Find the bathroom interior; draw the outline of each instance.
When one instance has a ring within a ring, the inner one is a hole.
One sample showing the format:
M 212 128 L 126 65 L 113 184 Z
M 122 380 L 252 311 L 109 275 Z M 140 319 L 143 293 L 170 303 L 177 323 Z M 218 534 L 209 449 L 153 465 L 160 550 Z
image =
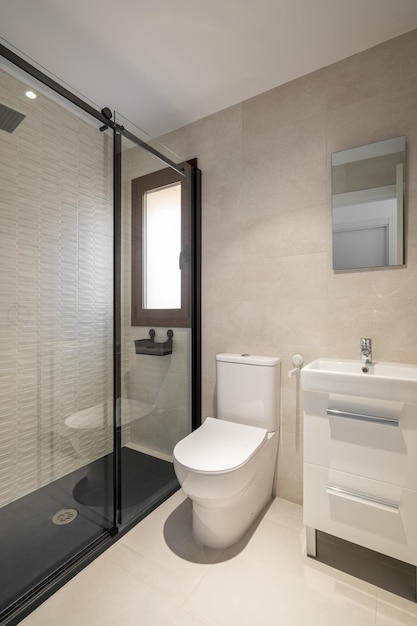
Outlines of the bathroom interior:
M 372 361 L 417 365 L 417 118 L 415 105 L 417 94 L 417 29 L 388 40 L 152 139 L 120 113 L 98 109 L 14 49 L 13 42 L 3 41 L 0 68 L 0 110 L 1 332 L 2 354 L 0 444 L 0 623 L 13 626 L 179 489 L 173 462 L 173 448 L 216 411 L 216 355 L 227 353 L 279 357 L 281 370 L 278 455 L 273 475 L 272 496 L 301 506 L 305 498 L 306 480 L 302 376 L 299 366 L 325 359 L 360 360 L 360 338 L 372 338 Z M 404 208 L 401 260 L 335 270 L 332 226 L 332 154 L 395 138 L 404 138 L 403 182 Z M 162 170 L 167 171 L 189 202 L 188 226 L 175 253 L 176 271 L 179 253 L 188 296 L 185 318 L 146 315 L 146 305 L 134 303 L 143 286 L 134 287 L 139 251 L 135 249 L 135 184 Z M 417 507 L 413 499 L 409 553 L 398 559 L 410 565 L 404 576 L 407 600 L 415 602 Z M 410 467 L 416 473 L 416 422 L 411 421 Z M 30 89 L 38 95 L 32 100 L 24 94 Z M 385 406 L 401 401 L 387 396 Z

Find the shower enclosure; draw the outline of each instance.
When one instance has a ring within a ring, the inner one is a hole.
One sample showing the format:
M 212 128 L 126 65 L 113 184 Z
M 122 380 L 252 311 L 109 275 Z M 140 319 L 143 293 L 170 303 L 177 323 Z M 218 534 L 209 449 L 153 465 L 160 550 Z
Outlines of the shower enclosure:
M 199 423 L 200 336 L 199 305 L 199 171 L 151 144 L 141 132 L 119 116 L 111 120 L 108 110 L 99 111 L 1 44 L 0 85 L 0 316 L 1 373 L 0 387 L 0 623 L 13 625 L 179 487 L 172 466 L 172 446 Z M 166 168 L 174 172 L 190 202 L 189 246 L 185 262 L 190 289 L 187 324 L 176 326 L 176 305 L 163 323 L 151 313 L 142 327 L 132 319 L 132 257 L 142 256 L 142 250 L 131 251 L 132 180 Z M 170 350 L 164 348 L 170 330 Z M 154 346 L 141 351 L 147 341 Z

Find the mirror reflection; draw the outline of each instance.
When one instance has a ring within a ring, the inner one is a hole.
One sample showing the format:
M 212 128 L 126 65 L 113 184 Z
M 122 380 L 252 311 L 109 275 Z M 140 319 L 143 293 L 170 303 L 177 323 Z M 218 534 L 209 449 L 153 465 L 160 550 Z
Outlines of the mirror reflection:
M 338 270 L 404 265 L 404 205 L 405 137 L 397 137 L 391 139 L 337 152 L 332 154 L 332 181 L 333 269 Z

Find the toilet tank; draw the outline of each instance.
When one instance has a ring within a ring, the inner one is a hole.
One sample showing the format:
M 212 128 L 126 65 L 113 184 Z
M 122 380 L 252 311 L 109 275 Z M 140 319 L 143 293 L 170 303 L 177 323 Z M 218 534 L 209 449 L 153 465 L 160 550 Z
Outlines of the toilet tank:
M 280 379 L 281 363 L 279 358 L 274 357 L 223 353 L 216 355 L 217 394 L 217 418 L 267 429 L 270 433 L 279 429 L 280 401 Z

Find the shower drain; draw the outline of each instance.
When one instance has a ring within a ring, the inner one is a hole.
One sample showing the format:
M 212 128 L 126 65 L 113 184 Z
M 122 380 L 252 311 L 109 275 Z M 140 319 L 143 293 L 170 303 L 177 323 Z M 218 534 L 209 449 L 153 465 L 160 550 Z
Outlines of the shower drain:
M 55 525 L 62 525 L 67 524 L 73 521 L 77 516 L 79 512 L 75 509 L 69 508 L 60 510 L 53 516 L 52 521 Z

